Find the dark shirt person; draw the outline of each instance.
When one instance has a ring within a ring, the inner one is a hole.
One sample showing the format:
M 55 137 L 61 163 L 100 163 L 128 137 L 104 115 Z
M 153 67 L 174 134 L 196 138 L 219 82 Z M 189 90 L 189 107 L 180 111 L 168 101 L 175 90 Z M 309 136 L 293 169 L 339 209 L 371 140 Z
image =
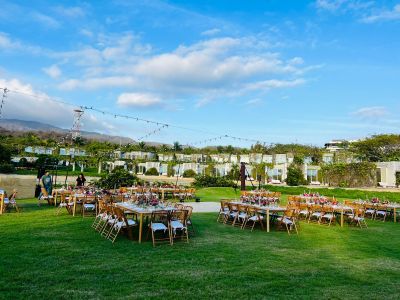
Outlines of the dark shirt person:
M 76 186 L 79 187 L 83 187 L 85 184 L 86 180 L 83 174 L 84 173 L 81 173 L 76 180 Z

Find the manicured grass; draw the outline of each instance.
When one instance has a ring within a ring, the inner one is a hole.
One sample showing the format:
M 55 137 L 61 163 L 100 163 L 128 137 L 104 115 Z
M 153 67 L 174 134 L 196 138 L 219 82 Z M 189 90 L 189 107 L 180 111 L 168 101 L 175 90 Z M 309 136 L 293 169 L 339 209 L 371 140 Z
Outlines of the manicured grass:
M 223 198 L 230 198 L 228 199 L 240 198 L 240 189 L 235 189 L 231 187 L 210 187 L 206 188 L 200 188 L 196 189 L 196 196 L 199 197 L 202 202 L 218 202 Z
M 400 292 L 400 224 L 369 221 L 369 229 L 330 227 L 302 223 L 299 236 L 275 231 L 269 233 L 259 230 L 251 232 L 216 223 L 216 214 L 194 214 L 192 218 L 198 234 L 191 239 L 189 244 L 179 242 L 173 246 L 163 245 L 153 248 L 150 242 L 139 244 L 120 237 L 114 245 L 100 237 L 91 227 L 92 218 L 72 217 L 65 212 L 56 217 L 54 207 L 44 206 L 38 209 L 34 200 L 18 201 L 24 208 L 21 214 L 11 213 L 0 216 L 0 259 L 0 299 L 60 298 L 67 299 L 117 299 L 121 298 L 156 299 L 238 299 L 294 298 L 317 299 L 359 298 L 370 299 L 397 299 Z

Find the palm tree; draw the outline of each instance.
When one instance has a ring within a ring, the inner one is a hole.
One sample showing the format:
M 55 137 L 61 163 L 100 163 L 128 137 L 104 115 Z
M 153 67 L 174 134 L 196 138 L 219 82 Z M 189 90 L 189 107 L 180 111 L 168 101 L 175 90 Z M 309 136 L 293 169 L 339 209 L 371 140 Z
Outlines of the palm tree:
M 142 141 L 138 143 L 139 148 L 142 150 L 144 150 L 146 146 L 146 143 Z
M 182 150 L 182 146 L 180 145 L 178 141 L 177 141 L 173 143 L 173 148 L 174 152 L 180 151 Z

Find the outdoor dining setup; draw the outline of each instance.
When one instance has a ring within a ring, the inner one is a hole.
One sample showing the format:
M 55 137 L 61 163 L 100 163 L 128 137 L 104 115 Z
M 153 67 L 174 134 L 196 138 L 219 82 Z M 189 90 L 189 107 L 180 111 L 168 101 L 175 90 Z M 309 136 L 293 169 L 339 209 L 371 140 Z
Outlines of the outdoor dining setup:
M 388 221 L 392 221 L 396 223 L 399 217 L 400 211 L 400 203 L 390 203 L 389 201 L 373 198 L 370 200 L 344 200 L 342 203 L 333 197 L 329 197 L 313 194 L 305 194 L 297 196 L 288 196 L 288 205 L 298 207 L 300 211 L 299 212 L 301 216 L 308 218 L 308 220 L 314 219 L 317 217 L 323 218 L 323 216 L 327 214 L 321 210 L 331 209 L 329 216 L 332 215 L 333 210 L 332 222 L 340 213 L 340 224 L 342 227 L 346 218 L 350 216 L 350 220 L 354 217 L 362 222 L 367 218 L 375 220 Z
M 172 245 L 176 239 L 180 239 L 189 242 L 189 234 L 194 234 L 194 229 L 191 218 L 193 208 L 182 203 L 190 197 L 194 196 L 195 189 L 173 188 L 165 187 L 171 192 L 171 195 L 165 193 L 165 190 L 152 187 L 137 187 L 123 188 L 112 190 L 99 189 L 92 187 L 82 187 L 74 189 L 59 189 L 53 191 L 49 204 L 57 206 L 56 214 L 59 215 L 64 208 L 70 215 L 75 216 L 79 213 L 82 217 L 89 216 L 95 217 L 92 227 L 104 237 L 108 239 L 114 243 L 118 235 L 122 233 L 126 234 L 129 239 L 133 240 L 133 229 L 137 227 L 138 237 L 137 239 L 140 244 L 143 240 L 147 230 L 146 239 L 150 234 L 154 245 L 158 242 L 165 241 Z M 173 203 L 174 199 L 178 202 Z
M 220 203 L 221 205 L 217 221 L 243 229 L 250 228 L 252 232 L 256 226 L 263 230 L 269 232 L 272 227 L 278 229 L 285 229 L 289 234 L 292 232 L 298 233 L 299 227 L 299 221 L 303 220 L 307 223 L 314 223 L 328 226 L 339 224 L 340 228 L 346 225 L 362 228 L 368 228 L 366 219 L 386 221 L 393 220 L 395 223 L 400 217 L 400 203 L 391 203 L 374 198 L 371 200 L 357 200 L 353 201 L 347 200 L 341 202 L 333 197 L 327 197 L 317 194 L 305 193 L 301 195 L 288 195 L 286 206 L 280 205 L 280 194 L 261 190 L 253 191 L 242 191 L 240 199 L 223 199 Z

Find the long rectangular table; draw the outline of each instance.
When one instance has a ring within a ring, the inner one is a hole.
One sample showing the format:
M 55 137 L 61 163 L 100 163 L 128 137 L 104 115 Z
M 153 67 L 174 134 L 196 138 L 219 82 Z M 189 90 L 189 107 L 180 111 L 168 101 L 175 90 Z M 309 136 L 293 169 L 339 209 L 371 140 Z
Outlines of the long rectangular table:
M 115 206 L 122 209 L 122 210 L 131 212 L 139 217 L 139 235 L 138 242 L 141 243 L 142 241 L 143 221 L 143 217 L 146 216 L 150 216 L 153 212 L 157 211 L 166 210 L 174 210 L 176 209 L 171 207 L 159 208 L 147 207 L 145 208 L 139 207 L 133 204 L 127 203 L 115 203 Z
M 276 212 L 274 213 L 283 212 L 287 210 L 287 208 L 286 207 L 272 206 L 262 206 L 258 205 L 250 204 L 239 202 L 232 202 L 233 204 L 249 206 L 253 207 L 259 210 L 259 212 L 266 215 L 266 231 L 269 232 L 270 232 L 270 213 Z

